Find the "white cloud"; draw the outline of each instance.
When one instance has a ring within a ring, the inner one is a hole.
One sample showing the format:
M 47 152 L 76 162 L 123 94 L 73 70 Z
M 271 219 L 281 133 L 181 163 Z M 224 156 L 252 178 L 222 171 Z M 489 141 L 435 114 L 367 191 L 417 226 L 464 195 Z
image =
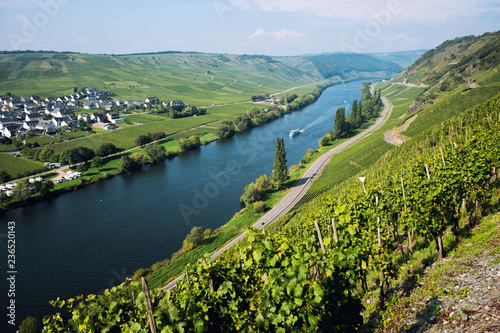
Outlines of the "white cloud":
M 293 31 L 286 29 L 282 29 L 278 31 L 274 32 L 269 32 L 262 28 L 258 28 L 250 37 L 251 38 L 268 37 L 272 37 L 279 40 L 292 39 L 305 38 L 306 36 L 305 34 L 298 32 Z
M 410 0 L 352 0 L 348 1 L 342 0 L 253 0 L 243 1 L 233 1 L 232 5 L 243 10 L 249 9 L 249 5 L 261 10 L 272 12 L 296 12 L 312 14 L 319 17 L 332 18 L 365 19 L 371 19 L 376 15 L 382 12 L 389 12 L 394 20 L 427 21 L 441 21 L 453 17 L 462 16 L 466 17 L 475 16 L 485 12 L 498 11 L 500 8 L 500 3 L 492 4 L 491 0 L 477 0 L 473 1 L 467 0 L 422 0 L 418 1 Z
M 40 1 L 36 0 L 18 0 L 14 1 L 10 0 L 0 0 L 0 7 L 9 8 L 34 8 L 37 4 Z

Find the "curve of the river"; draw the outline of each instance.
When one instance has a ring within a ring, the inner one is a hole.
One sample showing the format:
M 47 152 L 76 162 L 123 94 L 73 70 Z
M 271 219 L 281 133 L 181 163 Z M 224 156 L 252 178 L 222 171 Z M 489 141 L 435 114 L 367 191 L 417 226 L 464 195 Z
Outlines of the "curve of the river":
M 58 297 L 66 299 L 79 294 L 98 293 L 132 275 L 137 268 L 149 266 L 168 257 L 182 246 L 182 241 L 193 226 L 216 229 L 228 221 L 240 208 L 239 198 L 245 185 L 264 173 L 268 174 L 272 172 L 276 137 L 284 137 L 289 166 L 299 163 L 308 148 L 316 148 L 319 140 L 333 125 L 336 109 L 344 106 L 348 115 L 353 99 L 360 99 L 360 80 L 327 88 L 316 102 L 302 110 L 245 133 L 240 133 L 231 139 L 218 141 L 195 151 L 180 155 L 159 165 L 147 167 L 137 172 L 118 176 L 111 179 L 33 206 L 12 210 L 0 219 L 0 253 L 5 263 L 7 256 L 6 238 L 8 221 L 14 221 L 16 226 L 16 318 L 17 326 L 27 316 L 41 317 L 55 311 L 47 302 Z M 0 307 L 6 309 L 10 300 L 4 290 L 8 290 L 7 280 L 3 278 L 0 283 Z M 13 327 L 6 324 L 7 316 L 0 317 L 0 332 Z M 296 128 L 305 130 L 299 135 L 290 139 L 287 133 Z

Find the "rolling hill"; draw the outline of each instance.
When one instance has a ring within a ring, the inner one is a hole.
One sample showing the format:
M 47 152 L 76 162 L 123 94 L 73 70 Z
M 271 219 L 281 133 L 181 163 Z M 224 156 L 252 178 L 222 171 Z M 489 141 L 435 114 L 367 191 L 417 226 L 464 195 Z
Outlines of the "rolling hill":
M 0 94 L 9 92 L 21 96 L 36 94 L 42 96 L 58 96 L 70 93 L 74 87 L 82 88 L 90 86 L 111 91 L 122 99 L 132 99 L 156 96 L 162 99 L 181 99 L 196 105 L 209 105 L 213 103 L 228 103 L 238 101 L 249 100 L 252 95 L 259 94 L 274 93 L 297 86 L 318 83 L 326 79 L 347 80 L 363 78 L 387 78 L 402 69 L 397 66 L 368 56 L 363 56 L 364 63 L 356 60 L 359 55 L 346 55 L 342 57 L 329 57 L 316 62 L 315 57 L 299 58 L 295 63 L 265 56 L 167 52 L 143 54 L 113 55 L 99 55 L 72 53 L 23 52 L 19 53 L 6 52 L 0 55 Z M 341 69 L 336 71 L 329 71 L 324 68 Z M 370 69 L 365 68 L 368 62 Z

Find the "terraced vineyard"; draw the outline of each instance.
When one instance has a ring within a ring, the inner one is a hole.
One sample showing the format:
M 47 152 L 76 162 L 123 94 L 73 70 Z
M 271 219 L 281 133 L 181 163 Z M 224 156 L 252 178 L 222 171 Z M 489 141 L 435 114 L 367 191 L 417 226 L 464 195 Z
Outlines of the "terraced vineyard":
M 368 290 L 367 275 L 376 272 L 380 275 L 380 306 L 384 306 L 387 282 L 395 276 L 398 257 L 406 258 L 401 246 L 402 236 L 408 234 L 409 248 L 416 237 L 435 242 L 443 255 L 441 238 L 447 229 L 458 230 L 461 217 L 474 224 L 486 206 L 495 187 L 500 153 L 499 127 L 500 117 L 500 94 L 491 99 L 438 126 L 433 127 L 413 140 L 411 145 L 405 145 L 392 151 L 381 165 L 367 170 L 364 192 L 355 179 L 342 185 L 335 198 L 327 195 L 317 199 L 280 230 L 270 234 L 250 233 L 245 242 L 213 262 L 203 257 L 195 266 L 186 268 L 186 277 L 171 291 L 153 290 L 151 300 L 153 311 L 147 317 L 148 291 L 142 291 L 139 282 L 126 282 L 99 296 L 78 297 L 67 301 L 56 300 L 52 303 L 58 307 L 67 307 L 72 314 L 71 322 L 60 314 L 44 318 L 45 331 L 63 330 L 76 325 L 80 330 L 107 331 L 118 327 L 122 330 L 137 331 L 153 325 L 166 332 L 181 332 L 186 331 L 205 332 L 214 330 L 233 331 L 310 331 L 319 329 L 342 332 L 358 328 L 362 324 L 360 295 Z

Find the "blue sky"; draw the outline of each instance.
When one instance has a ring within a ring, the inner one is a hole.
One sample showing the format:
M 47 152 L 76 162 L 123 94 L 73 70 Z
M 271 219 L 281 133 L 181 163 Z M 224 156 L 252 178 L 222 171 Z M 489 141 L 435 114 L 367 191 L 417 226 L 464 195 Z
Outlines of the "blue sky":
M 364 53 L 398 51 L 433 48 L 445 40 L 464 35 L 475 35 L 500 30 L 500 0 L 323 0 L 146 0 L 89 0 L 85 1 L 67 0 L 0 0 L 0 50 L 40 50 L 73 51 L 88 53 L 115 53 L 154 52 L 171 50 L 242 54 L 295 55 L 313 53 L 346 51 Z

